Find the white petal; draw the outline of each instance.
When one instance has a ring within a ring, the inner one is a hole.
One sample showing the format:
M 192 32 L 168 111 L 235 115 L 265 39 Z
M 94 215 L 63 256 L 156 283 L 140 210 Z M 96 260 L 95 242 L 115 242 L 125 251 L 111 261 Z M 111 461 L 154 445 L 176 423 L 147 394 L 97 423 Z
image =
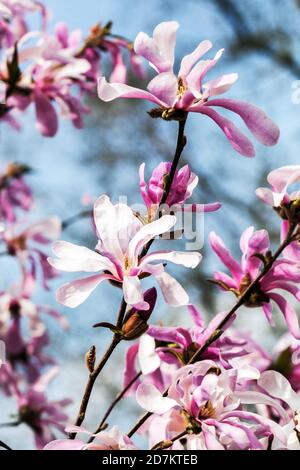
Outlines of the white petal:
M 163 397 L 159 391 L 154 385 L 150 384 L 143 383 L 139 385 L 136 394 L 136 399 L 139 405 L 147 411 L 158 414 L 163 414 L 178 405 L 176 401 L 167 397 Z

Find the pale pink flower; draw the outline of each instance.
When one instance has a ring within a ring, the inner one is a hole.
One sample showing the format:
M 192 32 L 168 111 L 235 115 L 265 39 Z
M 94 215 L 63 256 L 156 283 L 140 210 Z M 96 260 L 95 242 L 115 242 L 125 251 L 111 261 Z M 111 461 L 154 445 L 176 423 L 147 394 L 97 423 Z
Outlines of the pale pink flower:
M 44 246 L 57 239 L 61 232 L 61 221 L 56 217 L 51 217 L 33 224 L 22 232 L 16 233 L 16 227 L 11 226 L 2 234 L 3 240 L 6 244 L 8 252 L 11 256 L 15 256 L 20 264 L 24 279 L 24 289 L 32 290 L 28 284 L 34 283 L 38 274 L 37 267 L 40 267 L 41 271 L 43 287 L 48 289 L 48 281 L 56 277 L 56 274 L 47 261 L 47 255 L 41 250 L 40 245 Z
M 42 449 L 47 443 L 54 439 L 52 428 L 59 430 L 60 432 L 64 432 L 65 427 L 68 417 L 65 413 L 64 408 L 72 402 L 68 399 L 53 401 L 49 401 L 46 395 L 45 390 L 49 383 L 58 374 L 58 368 L 54 367 L 42 376 L 26 390 L 22 392 L 17 385 L 15 393 L 18 406 L 18 420 L 22 423 L 27 424 L 33 431 L 37 449 Z
M 284 166 L 274 170 L 269 173 L 267 179 L 272 189 L 266 188 L 258 188 L 256 191 L 257 196 L 264 202 L 269 205 L 275 208 L 278 208 L 290 205 L 291 203 L 295 202 L 300 199 L 300 190 L 292 191 L 289 195 L 288 190 L 289 185 L 291 185 L 300 181 L 300 165 L 293 165 L 289 166 Z
M 123 84 L 117 83 L 108 83 L 104 77 L 99 78 L 98 89 L 99 98 L 105 101 L 111 101 L 117 98 L 135 98 L 148 100 L 158 106 L 162 111 L 162 116 L 168 118 L 176 109 L 188 112 L 196 112 L 210 117 L 220 127 L 235 150 L 245 156 L 250 157 L 255 155 L 254 147 L 249 139 L 237 128 L 233 122 L 219 114 L 213 107 L 221 107 L 239 115 L 256 139 L 264 145 L 270 146 L 277 143 L 279 136 L 279 129 L 263 111 L 251 104 L 242 101 L 231 99 L 219 99 L 214 97 L 224 93 L 234 84 L 238 77 L 236 73 L 226 74 L 214 79 L 203 82 L 206 75 L 216 64 L 222 55 L 223 49 L 217 52 L 213 59 L 202 60 L 203 55 L 211 49 L 212 45 L 208 40 L 202 41 L 193 52 L 182 59 L 177 77 L 173 72 L 176 32 L 179 26 L 176 21 L 160 23 L 153 31 L 153 38 L 142 32 L 137 35 L 134 45 L 135 52 L 147 59 L 157 74 L 149 83 L 146 91 Z
M 134 344 L 127 350 L 123 384 L 125 388 L 141 369 L 144 379 L 154 384 L 159 390 L 163 391 L 170 385 L 174 372 L 188 362 L 193 356 L 206 342 L 228 312 L 217 314 L 205 328 L 203 318 L 200 312 L 194 305 L 190 304 L 187 309 L 194 323 L 193 328 L 156 326 L 150 325 L 146 334 L 141 337 L 138 344 Z M 208 347 L 202 355 L 202 359 L 215 361 L 219 365 L 227 369 L 243 364 L 243 370 L 247 371 L 253 367 L 263 371 L 271 364 L 271 357 L 249 337 L 234 331 L 227 331 L 234 318 L 223 327 L 223 331 L 227 330 L 221 337 Z M 137 379 L 127 394 L 132 394 L 142 381 Z
M 98 240 L 96 251 L 64 241 L 60 241 L 53 244 L 53 251 L 57 258 L 50 258 L 49 262 L 54 268 L 68 272 L 84 271 L 97 273 L 92 276 L 76 280 L 65 285 L 57 291 L 57 300 L 61 303 L 73 308 L 84 302 L 96 287 L 105 280 L 115 281 L 122 286 L 126 303 L 141 310 L 148 310 L 149 304 L 144 299 L 141 283 L 141 277 L 150 274 L 154 276 L 160 287 L 166 302 L 174 306 L 180 306 L 188 303 L 188 295 L 179 283 L 166 272 L 162 263 L 152 264 L 158 261 L 168 261 L 191 268 L 195 268 L 201 260 L 201 255 L 197 252 L 157 251 L 140 257 L 143 248 L 148 242 L 156 237 L 169 231 L 176 224 L 176 217 L 167 215 L 151 223 L 143 225 L 128 206 L 124 204 L 113 205 L 107 196 L 103 195 L 96 202 L 94 206 L 94 219 L 97 230 Z
M 242 235 L 240 241 L 240 246 L 242 253 L 242 257 L 240 262 L 236 261 L 224 244 L 221 238 L 212 232 L 209 237 L 211 246 L 213 250 L 222 262 L 230 271 L 230 275 L 219 271 L 214 274 L 215 281 L 223 290 L 232 292 L 239 298 L 261 271 L 262 261 L 255 255 L 266 256 L 270 249 L 270 243 L 269 236 L 266 230 L 254 231 L 254 227 L 249 227 Z M 268 321 L 273 325 L 272 316 L 272 302 L 276 303 L 283 315 L 288 328 L 292 335 L 297 338 L 300 338 L 300 330 L 297 315 L 292 305 L 280 294 L 276 291 L 282 290 L 291 294 L 300 302 L 300 291 L 297 286 L 300 281 L 300 264 L 292 261 L 284 257 L 278 259 L 274 262 L 272 267 L 262 279 L 256 289 L 245 301 L 244 305 L 248 307 L 262 307 L 264 313 Z
M 191 196 L 198 183 L 198 177 L 190 169 L 188 165 L 187 165 L 176 171 L 172 185 L 166 203 L 170 207 L 172 207 L 172 211 L 184 211 L 189 210 L 201 212 L 209 212 L 218 210 L 222 205 L 218 202 L 207 204 L 195 204 L 185 207 L 184 204 Z M 164 193 L 164 188 L 166 183 L 165 179 L 170 172 L 171 166 L 171 162 L 161 162 L 153 171 L 151 176 L 147 183 L 145 179 L 145 163 L 142 164 L 139 169 L 140 183 L 140 191 L 144 201 L 148 210 L 148 216 L 151 221 L 153 215 L 155 215 Z
M 292 387 L 295 391 L 300 392 L 300 341 L 296 339 L 288 333 L 286 333 L 278 340 L 273 350 L 273 358 L 272 369 L 276 370 L 285 376 L 289 381 Z
M 235 394 L 242 402 L 252 404 L 262 404 L 270 407 L 277 412 L 282 430 L 286 436 L 286 446 L 276 435 L 272 445 L 272 450 L 282 449 L 293 450 L 300 450 L 300 397 L 292 388 L 290 383 L 283 375 L 276 371 L 269 370 L 262 373 L 257 382 L 259 389 L 264 393 L 253 391 L 242 391 Z M 285 409 L 280 405 L 285 404 Z
M 27 212 L 32 207 L 33 199 L 32 192 L 24 179 L 23 175 L 27 173 L 30 169 L 25 165 L 14 163 L 10 163 L 5 170 L 0 176 L 0 217 L 7 221 L 9 223 L 16 221 L 16 210 L 21 209 Z
M 250 411 L 243 405 L 249 403 L 247 395 L 244 400 L 241 390 L 245 381 L 259 379 L 259 372 L 255 370 L 245 372 L 241 369 L 222 370 L 215 362 L 206 360 L 182 368 L 175 373 L 167 397 L 163 397 L 158 389 L 154 385 L 147 383 L 143 383 L 138 387 L 136 397 L 138 402 L 145 410 L 159 415 L 163 415 L 173 409 L 181 416 L 181 432 L 186 429 L 193 439 L 201 438 L 201 446 L 209 450 L 263 450 L 264 446 L 261 440 L 270 436 L 275 436 L 282 445 L 286 445 L 286 436 L 277 423 L 256 413 Z M 275 401 L 266 396 L 266 400 L 285 415 L 284 411 Z M 177 431 L 167 437 L 170 438 L 178 433 L 179 423 L 177 423 Z M 262 399 L 257 391 L 257 400 Z
M 81 427 L 73 426 L 68 426 L 65 432 L 72 433 L 79 433 L 84 434 L 88 437 L 94 437 L 93 442 L 87 443 L 78 439 L 72 440 L 62 439 L 53 441 L 46 445 L 43 450 L 108 450 L 137 450 L 137 448 L 130 439 L 115 426 L 107 431 L 102 431 L 96 434 L 90 432 Z

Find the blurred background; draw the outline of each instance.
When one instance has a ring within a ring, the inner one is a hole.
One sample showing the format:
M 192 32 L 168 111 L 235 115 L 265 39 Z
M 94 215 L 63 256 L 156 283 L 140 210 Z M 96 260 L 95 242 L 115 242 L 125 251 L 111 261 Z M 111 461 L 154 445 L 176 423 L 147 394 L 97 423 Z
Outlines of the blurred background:
M 215 268 L 222 268 L 207 244 L 207 235 L 212 229 L 220 234 L 235 254 L 239 256 L 239 238 L 242 231 L 250 225 L 260 228 L 269 228 L 273 243 L 278 243 L 280 222 L 274 214 L 255 198 L 255 189 L 264 184 L 267 172 L 282 165 L 299 163 L 300 106 L 292 103 L 293 82 L 300 79 L 300 2 L 296 0 L 275 1 L 243 0 L 150 0 L 146 2 L 139 0 L 85 0 L 45 0 L 45 5 L 52 10 L 51 25 L 63 20 L 72 29 L 81 28 L 86 35 L 91 25 L 113 21 L 113 32 L 134 39 L 139 30 L 151 34 L 155 24 L 165 20 L 177 20 L 180 24 L 177 42 L 176 56 L 179 61 L 183 54 L 190 53 L 202 39 L 211 39 L 216 50 L 225 47 L 223 59 L 211 73 L 211 77 L 229 72 L 238 72 L 240 77 L 227 96 L 249 101 L 264 109 L 281 128 L 280 144 L 270 149 L 257 145 L 256 159 L 247 159 L 234 152 L 224 136 L 213 122 L 200 115 L 190 115 L 186 130 L 188 144 L 185 149 L 182 162 L 189 162 L 192 170 L 199 175 L 200 182 L 193 195 L 193 201 L 203 203 L 219 200 L 224 205 L 220 211 L 205 216 L 205 241 L 202 251 L 204 259 L 198 269 L 193 271 L 177 269 L 172 271 L 189 292 L 191 301 L 201 308 L 206 319 L 233 304 L 234 298 L 227 294 L 219 293 L 218 289 L 207 282 Z M 131 204 L 141 202 L 138 184 L 138 166 L 144 161 L 149 175 L 157 163 L 171 159 L 174 151 L 177 123 L 151 119 L 145 112 L 151 108 L 151 104 L 133 100 L 122 100 L 104 104 L 95 96 L 88 100 L 93 112 L 85 119 L 85 128 L 81 131 L 74 129 L 70 123 L 60 121 L 60 130 L 55 138 L 47 139 L 40 136 L 33 127 L 34 119 L 30 112 L 23 116 L 23 130 L 18 134 L 5 126 L 0 128 L 0 166 L 11 160 L 27 163 L 35 169 L 29 179 L 36 196 L 34 220 L 56 214 L 64 219 L 82 210 L 81 200 L 84 193 L 94 198 L 106 192 L 115 202 L 120 195 L 127 195 Z M 100 321 L 114 321 L 121 293 L 105 283 L 81 307 L 74 310 L 65 309 L 55 303 L 54 289 L 72 276 L 61 276 L 53 285 L 51 293 L 39 292 L 35 300 L 55 305 L 69 320 L 70 328 L 67 333 L 61 332 L 55 324 L 49 323 L 52 334 L 52 350 L 61 366 L 61 373 L 51 387 L 50 394 L 54 398 L 71 397 L 75 402 L 69 407 L 71 422 L 76 414 L 88 373 L 84 365 L 84 354 L 92 344 L 96 345 L 99 358 L 109 342 L 109 336 L 104 331 L 91 329 L 93 324 Z M 91 401 L 85 424 L 86 429 L 94 430 L 108 403 L 121 387 L 121 376 L 127 344 L 121 345 L 102 375 L 101 385 L 97 386 Z M 280 314 L 275 317 L 278 327 L 271 332 L 260 310 L 241 310 L 238 319 L 239 328 L 252 332 L 253 337 L 271 351 L 275 335 L 282 333 Z M 169 309 L 160 300 L 151 321 L 171 325 L 190 325 L 190 320 L 185 309 Z M 96 242 L 88 220 L 81 220 L 63 233 L 63 239 L 93 247 Z M 126 399 L 112 415 L 111 421 L 127 432 L 140 412 L 131 399 Z M 31 432 L 23 425 L 10 430 L 0 430 L 0 435 L 15 449 L 33 448 Z M 14 278 L 13 260 L 2 260 L 6 275 L 1 282 L 1 289 L 5 289 Z M 0 421 L 6 421 L 13 408 L 13 403 L 5 399 L 5 407 L 0 405 Z M 145 84 L 130 76 L 130 83 L 143 87 Z M 107 69 L 103 62 L 103 73 Z

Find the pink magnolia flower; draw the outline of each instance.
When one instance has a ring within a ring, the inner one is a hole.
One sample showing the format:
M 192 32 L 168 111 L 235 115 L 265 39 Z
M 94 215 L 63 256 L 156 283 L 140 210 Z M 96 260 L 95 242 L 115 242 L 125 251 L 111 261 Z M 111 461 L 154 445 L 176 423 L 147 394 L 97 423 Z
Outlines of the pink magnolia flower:
M 273 363 L 271 368 L 279 372 L 286 377 L 289 381 L 293 389 L 298 392 L 300 391 L 300 341 L 291 336 L 290 334 L 286 333 L 278 340 L 273 351 Z
M 257 196 L 264 202 L 269 205 L 275 208 L 285 207 L 297 202 L 300 198 L 300 190 L 293 191 L 290 195 L 288 192 L 288 186 L 300 181 L 300 165 L 292 165 L 290 166 L 284 166 L 274 170 L 270 172 L 267 178 L 268 181 L 271 186 L 271 189 L 267 188 L 258 188 L 256 191 Z
M 254 231 L 254 227 L 249 227 L 242 235 L 240 241 L 240 246 L 242 253 L 242 258 L 240 263 L 234 259 L 220 237 L 213 232 L 210 235 L 210 243 L 213 250 L 222 262 L 230 271 L 230 275 L 222 272 L 216 272 L 214 275 L 215 283 L 219 285 L 222 290 L 233 292 L 238 299 L 261 271 L 262 261 L 256 255 L 266 256 L 270 249 L 270 243 L 269 236 L 266 230 Z M 289 330 L 294 337 L 300 338 L 300 330 L 297 315 L 292 305 L 280 294 L 276 291 L 281 290 L 290 293 L 300 302 L 300 292 L 297 285 L 300 281 L 300 264 L 289 260 L 284 257 L 278 259 L 274 263 L 272 267 L 259 283 L 258 287 L 255 290 L 243 304 L 248 307 L 262 307 L 264 313 L 268 321 L 273 325 L 272 316 L 272 302 L 276 303 L 283 314 L 286 323 Z
M 1 0 L 0 5 L 0 46 L 10 47 L 26 33 L 28 28 L 25 16 L 29 13 L 40 12 L 42 19 L 42 25 L 45 29 L 47 21 L 47 10 L 41 2 L 34 0 Z
M 171 166 L 171 162 L 161 162 L 153 171 L 148 183 L 145 180 L 145 162 L 141 165 L 139 170 L 140 180 L 140 191 L 144 201 L 148 210 L 148 217 L 150 221 L 156 213 L 162 198 L 164 191 L 166 177 L 170 172 Z M 176 171 L 173 183 L 167 199 L 166 204 L 174 210 L 190 210 L 190 207 L 183 207 L 186 200 L 190 198 L 194 190 L 198 183 L 198 177 L 190 169 L 188 165 L 187 165 Z M 209 212 L 218 210 L 222 205 L 218 202 L 203 205 L 197 204 L 193 204 L 191 209 L 195 211 Z
M 11 226 L 2 234 L 3 239 L 6 244 L 8 252 L 11 256 L 15 256 L 20 264 L 21 269 L 24 277 L 24 290 L 31 288 L 27 285 L 34 283 L 38 275 L 37 268 L 41 269 L 42 280 L 44 289 L 48 289 L 48 280 L 52 279 L 57 276 L 47 261 L 47 255 L 40 249 L 39 245 L 46 245 L 58 238 L 61 232 L 61 221 L 56 217 L 50 217 L 42 221 L 32 224 L 30 227 L 18 234 L 15 233 L 15 227 Z
M 182 368 L 175 373 L 167 397 L 163 397 L 159 391 L 151 384 L 143 383 L 138 387 L 136 397 L 139 404 L 148 411 L 163 416 L 172 409 L 177 410 L 177 420 L 181 419 L 181 432 L 187 430 L 187 439 L 200 440 L 199 445 L 209 450 L 264 450 L 264 445 L 260 440 L 274 435 L 284 446 L 286 442 L 286 436 L 277 423 L 256 413 L 248 411 L 244 403 L 248 404 L 248 396 L 243 402 L 243 395 L 239 391 L 243 386 L 243 382 L 260 377 L 258 371 L 246 372 L 235 369 L 223 370 L 212 361 L 205 360 Z M 268 400 L 281 411 L 281 407 L 273 400 Z M 169 439 L 175 435 L 174 431 L 168 438 Z M 177 421 L 177 432 L 180 427 Z
M 128 206 L 124 204 L 113 205 L 107 196 L 103 195 L 96 202 L 94 206 L 94 218 L 98 236 L 96 251 L 67 242 L 61 241 L 54 243 L 53 251 L 57 258 L 50 258 L 49 262 L 54 268 L 68 272 L 84 271 L 97 273 L 91 276 L 68 283 L 57 291 L 57 300 L 61 303 L 73 308 L 83 303 L 96 287 L 105 280 L 115 281 L 122 286 L 126 303 L 140 310 L 148 310 L 149 304 L 144 299 L 141 283 L 141 278 L 149 274 L 153 275 L 159 284 L 166 302 L 174 306 L 180 306 L 188 303 L 188 296 L 180 284 L 166 272 L 162 263 L 152 264 L 160 260 L 168 261 L 191 268 L 195 268 L 201 260 L 201 255 L 197 252 L 185 252 L 163 251 L 154 252 L 141 257 L 142 249 L 149 241 L 158 236 L 169 231 L 176 224 L 176 217 L 167 215 L 151 223 L 143 225 Z
M 203 346 L 225 316 L 227 312 L 216 315 L 205 329 L 202 315 L 194 305 L 188 305 L 187 309 L 193 320 L 194 324 L 193 328 L 169 327 L 150 325 L 145 335 L 141 337 L 138 344 L 134 344 L 127 350 L 123 384 L 124 388 L 130 383 L 141 369 L 144 379 L 152 383 L 161 391 L 165 390 L 171 383 L 173 375 L 177 369 L 187 364 L 196 352 Z M 267 353 L 254 342 L 251 338 L 233 331 L 229 331 L 217 340 L 201 355 L 203 360 L 212 360 L 226 369 L 242 364 L 245 372 L 254 368 L 263 371 L 270 365 L 271 359 Z M 137 380 L 130 389 L 128 394 L 132 394 L 137 388 L 141 380 Z M 228 329 L 232 321 L 224 325 L 223 329 Z
M 36 125 L 41 134 L 48 137 L 52 137 L 56 134 L 58 127 L 58 118 L 55 104 L 60 110 L 62 116 L 72 121 L 75 127 L 82 128 L 82 114 L 87 113 L 89 109 L 82 104 L 82 100 L 71 92 L 73 85 L 85 80 L 85 74 L 90 68 L 90 64 L 86 59 L 76 57 L 76 49 L 72 43 L 70 47 L 63 48 L 58 37 L 36 32 L 25 34 L 18 43 L 18 64 L 22 70 L 18 83 L 18 92 L 11 95 L 6 102 L 7 106 L 24 111 L 33 101 L 35 105 L 36 117 Z M 14 53 L 14 47 L 6 52 L 0 75 L 3 80 L 10 83 L 10 79 L 7 61 L 11 61 Z M 25 43 L 36 38 L 36 44 L 27 47 Z
M 20 208 L 25 211 L 29 211 L 32 205 L 33 201 L 32 193 L 23 176 L 29 169 L 26 165 L 22 165 L 15 163 L 10 163 L 0 177 L 0 217 L 10 223 L 15 222 L 16 220 L 16 209 Z
M 47 443 L 54 439 L 52 428 L 58 429 L 60 432 L 64 432 L 66 422 L 68 418 L 63 409 L 72 402 L 68 399 L 57 401 L 49 401 L 45 393 L 46 387 L 51 382 L 58 372 L 56 367 L 51 369 L 41 377 L 25 391 L 21 391 L 18 386 L 15 391 L 18 407 L 18 420 L 22 423 L 27 424 L 33 431 L 36 445 L 38 449 L 42 449 Z
M 102 431 L 96 434 L 93 434 L 81 427 L 73 426 L 68 426 L 65 431 L 70 433 L 74 432 L 84 434 L 88 437 L 94 437 L 93 442 L 87 443 L 79 439 L 71 440 L 64 439 L 52 441 L 45 446 L 43 450 L 115 450 L 137 450 L 137 448 L 130 439 L 115 426 L 108 431 Z
M 151 66 L 158 73 L 149 83 L 146 91 L 123 84 L 117 83 L 108 83 L 104 77 L 99 78 L 98 89 L 99 98 L 105 101 L 111 101 L 117 98 L 132 98 L 145 99 L 156 104 L 162 111 L 162 117 L 168 118 L 177 110 L 200 113 L 209 117 L 219 126 L 235 150 L 244 156 L 251 157 L 255 155 L 254 147 L 249 139 L 235 126 L 233 122 L 219 114 L 213 107 L 221 107 L 239 115 L 256 139 L 264 145 L 270 146 L 277 143 L 279 136 L 279 129 L 260 109 L 253 105 L 239 100 L 214 98 L 214 97 L 224 93 L 234 84 L 238 77 L 236 73 L 226 74 L 205 83 L 203 81 L 208 72 L 214 67 L 222 55 L 223 50 L 218 51 L 214 58 L 209 60 L 202 60 L 203 55 L 211 49 L 212 45 L 208 40 L 202 41 L 193 52 L 182 59 L 177 77 L 173 72 L 176 32 L 179 26 L 176 21 L 160 23 L 153 31 L 153 38 L 142 32 L 138 34 L 134 43 L 135 52 L 148 60 Z

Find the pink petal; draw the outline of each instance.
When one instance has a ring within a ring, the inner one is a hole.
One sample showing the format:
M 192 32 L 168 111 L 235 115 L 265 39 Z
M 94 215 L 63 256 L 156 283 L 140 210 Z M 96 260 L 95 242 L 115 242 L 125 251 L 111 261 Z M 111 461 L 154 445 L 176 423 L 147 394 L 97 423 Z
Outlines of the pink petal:
M 151 80 L 147 87 L 150 93 L 158 99 L 159 101 L 164 103 L 166 107 L 172 107 L 177 97 L 178 83 L 177 77 L 173 73 L 169 72 L 165 72 L 159 74 Z
M 178 75 L 179 77 L 183 77 L 184 78 L 189 74 L 195 63 L 199 61 L 204 54 L 209 51 L 212 47 L 212 43 L 208 40 L 204 40 L 199 44 L 193 52 L 183 57 Z
M 237 114 L 242 118 L 246 125 L 259 142 L 267 146 L 271 146 L 276 144 L 279 138 L 280 132 L 278 126 L 259 108 L 249 103 L 238 100 L 228 99 L 216 99 L 208 102 L 207 106 L 220 106 Z
M 300 408 L 300 398 L 296 392 L 292 388 L 289 382 L 283 375 L 276 371 L 269 370 L 262 373 L 260 378 L 258 381 L 259 386 L 261 387 L 271 395 L 282 400 L 286 403 L 291 407 L 293 411 L 299 412 Z
M 203 317 L 200 311 L 195 305 L 191 304 L 190 303 L 187 307 L 188 311 L 192 318 L 194 323 L 197 327 L 202 328 L 204 327 L 204 322 Z
M 214 231 L 209 234 L 209 241 L 211 246 L 213 250 L 222 262 L 229 270 L 234 277 L 239 279 L 243 274 L 242 268 L 238 262 L 234 259 L 229 251 L 224 244 L 222 240 Z
M 253 146 L 250 140 L 237 128 L 233 122 L 226 118 L 222 116 L 214 110 L 203 105 L 196 105 L 190 108 L 190 112 L 197 112 L 208 116 L 215 121 L 218 126 L 220 127 L 235 150 L 242 155 L 248 157 L 255 157 L 255 151 Z
M 225 74 L 220 77 L 206 82 L 204 86 L 203 87 L 206 96 L 214 96 L 222 94 L 229 90 L 233 84 L 237 81 L 238 77 L 238 73 L 232 73 L 228 74 Z
M 146 375 L 152 373 L 159 368 L 161 363 L 159 355 L 156 352 L 156 346 L 154 338 L 145 333 L 140 339 L 138 352 L 138 356 L 139 362 L 143 375 Z
M 42 93 L 35 89 L 34 94 L 35 105 L 37 122 L 36 123 L 37 128 L 43 136 L 49 137 L 53 137 L 57 133 L 58 127 L 58 121 L 57 114 L 49 99 Z
M 281 295 L 273 293 L 269 293 L 269 297 L 276 302 L 283 314 L 285 318 L 286 323 L 290 332 L 296 339 L 300 339 L 300 330 L 298 318 L 296 313 L 294 309 Z
M 270 189 L 264 188 L 257 188 L 255 192 L 258 198 L 268 205 L 273 206 L 271 207 L 275 206 L 274 197 L 273 193 Z
M 160 274 L 154 275 L 161 289 L 164 298 L 167 304 L 177 307 L 189 304 L 189 298 L 186 292 L 180 284 L 171 276 L 167 272 L 163 272 Z
M 150 93 L 146 91 L 124 84 L 120 83 L 108 83 L 104 77 L 100 77 L 98 81 L 98 95 L 101 100 L 108 102 L 118 98 L 131 98 L 144 99 L 154 103 L 165 108 L 165 104 L 156 97 Z
M 270 184 L 276 192 L 283 192 L 286 190 L 287 186 L 296 182 L 300 181 L 300 165 L 292 165 L 290 166 L 284 166 L 270 172 L 267 179 Z
M 49 443 L 45 446 L 43 450 L 51 451 L 55 451 L 70 450 L 68 451 L 75 450 L 83 450 L 86 444 L 82 441 L 78 440 L 60 439 L 62 440 L 55 440 Z

